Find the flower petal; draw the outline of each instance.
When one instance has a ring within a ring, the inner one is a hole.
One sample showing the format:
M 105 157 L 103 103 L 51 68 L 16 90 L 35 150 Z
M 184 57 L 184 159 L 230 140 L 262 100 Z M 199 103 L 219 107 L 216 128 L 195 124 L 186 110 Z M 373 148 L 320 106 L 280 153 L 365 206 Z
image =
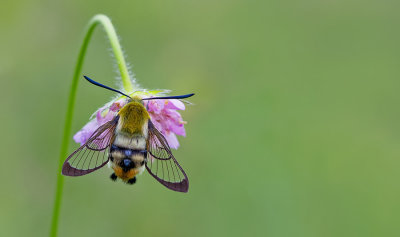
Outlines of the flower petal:
M 184 103 L 179 100 L 175 99 L 169 99 L 171 100 L 166 100 L 165 104 L 165 108 L 168 109 L 181 110 L 185 110 L 185 106 Z
M 179 146 L 179 142 L 175 134 L 171 132 L 168 132 L 165 134 L 164 135 L 167 141 L 169 146 L 171 147 L 169 148 L 177 149 Z
M 161 113 L 164 108 L 164 100 L 152 100 L 150 101 L 149 101 L 147 105 L 148 105 L 148 110 L 149 112 L 153 112 L 158 114 Z
M 169 130 L 177 135 L 184 136 L 186 136 L 185 128 L 184 128 L 183 124 L 179 124 L 181 125 L 173 125 L 169 127 Z
M 86 143 L 86 142 L 94 132 L 99 126 L 95 118 L 89 122 L 79 131 L 73 136 L 73 138 L 76 143 L 80 143 L 82 145 Z

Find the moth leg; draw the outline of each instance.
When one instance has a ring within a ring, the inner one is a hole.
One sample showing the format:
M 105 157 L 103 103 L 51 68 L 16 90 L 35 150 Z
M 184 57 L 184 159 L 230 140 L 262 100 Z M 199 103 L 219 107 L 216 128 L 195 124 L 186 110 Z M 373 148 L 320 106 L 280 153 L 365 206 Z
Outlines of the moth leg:
M 136 177 L 133 178 L 128 180 L 127 183 L 132 185 L 133 184 L 136 182 Z
M 110 178 L 112 181 L 116 181 L 117 177 L 115 173 L 112 173 L 110 177 Z

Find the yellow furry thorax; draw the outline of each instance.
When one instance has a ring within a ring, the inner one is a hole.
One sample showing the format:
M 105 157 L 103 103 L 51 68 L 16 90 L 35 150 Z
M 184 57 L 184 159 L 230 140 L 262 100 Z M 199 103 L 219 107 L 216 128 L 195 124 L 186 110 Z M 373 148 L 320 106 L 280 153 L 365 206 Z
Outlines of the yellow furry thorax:
M 143 134 L 143 126 L 147 120 L 151 118 L 150 117 L 140 98 L 136 97 L 135 97 L 119 111 L 118 114 L 120 117 L 121 131 L 132 135 L 139 134 Z

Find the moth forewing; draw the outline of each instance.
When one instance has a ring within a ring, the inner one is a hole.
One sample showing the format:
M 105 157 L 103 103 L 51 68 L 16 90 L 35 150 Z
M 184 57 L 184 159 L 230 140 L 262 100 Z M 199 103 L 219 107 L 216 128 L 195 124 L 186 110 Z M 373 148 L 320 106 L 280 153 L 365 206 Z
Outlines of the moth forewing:
M 112 120 L 104 124 L 97 129 L 89 138 L 86 143 L 73 152 L 65 161 L 62 168 L 62 174 L 68 176 L 80 176 L 88 174 L 104 166 L 108 161 L 108 149 L 113 141 L 114 139 L 114 132 L 118 122 L 119 118 L 118 116 Z

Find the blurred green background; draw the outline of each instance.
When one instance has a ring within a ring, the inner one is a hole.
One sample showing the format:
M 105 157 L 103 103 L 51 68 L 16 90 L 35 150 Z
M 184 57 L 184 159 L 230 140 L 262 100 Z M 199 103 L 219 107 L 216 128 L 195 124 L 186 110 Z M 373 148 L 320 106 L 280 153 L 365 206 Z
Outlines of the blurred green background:
M 197 93 L 183 115 L 186 121 L 187 138 L 181 138 L 181 148 L 174 153 L 190 177 L 191 186 L 188 194 L 175 193 L 163 187 L 147 174 L 142 175 L 134 187 L 111 182 L 108 177 L 111 171 L 106 168 L 87 176 L 76 178 L 66 177 L 60 220 L 59 236 L 330 236 L 399 236 L 400 199 L 400 113 L 399 109 L 400 71 L 399 1 L 313 1 L 248 1 L 244 0 L 198 1 L 169 0 L 165 1 L 51 1 L 3 1 L 0 8 L 0 54 L 2 149 L 0 211 L 0 236 L 48 236 L 53 204 L 59 153 L 69 88 L 78 52 L 88 20 L 97 13 L 107 14 L 113 21 L 127 57 L 140 84 L 148 89 L 163 88 L 174 89 L 174 94 Z M 115 86 L 116 71 L 109 44 L 102 29 L 97 27 L 82 72 L 103 83 Z M 115 95 L 80 80 L 72 133 L 80 129 L 95 110 Z M 71 138 L 70 152 L 77 147 Z

